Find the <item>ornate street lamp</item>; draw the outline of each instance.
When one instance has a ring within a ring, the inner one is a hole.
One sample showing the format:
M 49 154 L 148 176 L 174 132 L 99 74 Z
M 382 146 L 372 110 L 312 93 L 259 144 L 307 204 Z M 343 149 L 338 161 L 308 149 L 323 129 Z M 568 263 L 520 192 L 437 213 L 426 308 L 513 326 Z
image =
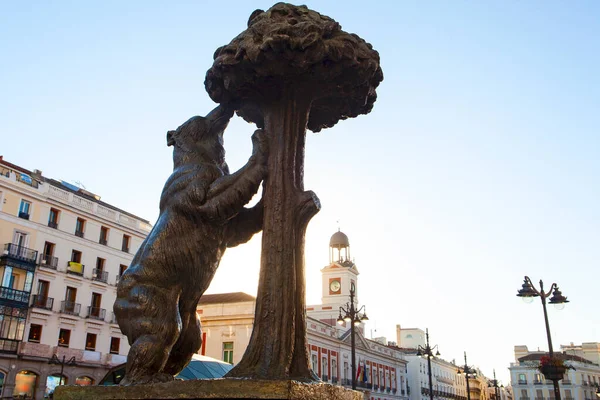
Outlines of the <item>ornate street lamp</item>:
M 542 303 L 549 350 L 550 361 L 554 359 L 554 355 L 546 306 L 546 299 L 550 296 L 549 303 L 554 305 L 558 309 L 563 309 L 565 304 L 569 302 L 565 296 L 563 296 L 556 283 L 552 284 L 548 292 L 544 292 L 543 281 L 540 279 L 540 289 L 537 290 L 528 276 L 525 276 L 524 282 L 521 289 L 518 292 L 517 296 L 522 298 L 526 303 L 531 303 L 535 297 L 540 297 Z M 561 400 L 559 382 L 563 377 L 566 367 L 553 367 L 549 366 L 547 372 L 542 371 L 545 377 L 553 382 L 555 398 L 557 400 Z
M 494 379 L 490 381 L 489 386 L 490 387 L 494 387 L 495 395 L 495 400 L 499 400 L 499 388 L 503 388 L 505 386 L 501 385 L 499 387 L 498 382 L 497 378 L 496 380 L 495 368 L 493 371 Z
M 464 352 L 464 357 L 465 363 L 462 367 L 462 372 L 460 368 L 457 370 L 457 374 L 460 375 L 464 373 L 465 375 L 466 384 L 467 390 L 467 400 L 471 400 L 470 393 L 469 377 L 471 377 L 475 378 L 476 376 L 476 370 L 468 366 L 466 352 Z
M 339 311 L 339 316 L 337 320 L 338 324 L 342 325 L 346 322 L 350 322 L 351 338 L 351 357 L 352 389 L 356 390 L 356 371 L 355 352 L 356 348 L 355 341 L 355 327 L 369 320 L 366 314 L 366 310 L 364 305 L 356 310 L 354 302 L 355 287 L 352 283 L 350 290 L 350 302 L 346 303 L 346 307 L 340 306 Z M 342 312 L 345 315 L 342 317 Z
M 66 356 L 63 355 L 62 360 L 63 361 L 59 360 L 56 354 L 55 353 L 47 363 L 52 364 L 61 365 L 60 380 L 60 384 L 62 387 L 63 383 L 63 375 L 64 367 L 65 365 L 72 366 L 77 366 L 75 356 L 71 357 L 68 361 L 65 361 L 66 357 Z
M 430 400 L 434 399 L 432 380 L 431 360 L 434 356 L 433 352 L 438 346 L 436 345 L 431 348 L 429 341 L 428 329 L 426 327 L 426 347 L 421 347 L 423 346 L 418 345 L 418 350 L 416 355 L 422 358 L 427 358 L 428 365 L 429 385 L 429 394 Z M 435 352 L 435 356 L 440 356 L 439 350 Z

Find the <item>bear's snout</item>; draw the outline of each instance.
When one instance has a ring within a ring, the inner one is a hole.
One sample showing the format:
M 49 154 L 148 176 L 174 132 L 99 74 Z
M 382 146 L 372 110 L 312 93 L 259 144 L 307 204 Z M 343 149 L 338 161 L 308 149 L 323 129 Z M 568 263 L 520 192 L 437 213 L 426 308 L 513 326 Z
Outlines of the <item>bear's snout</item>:
M 167 146 L 171 146 L 175 144 L 175 141 L 173 136 L 175 133 L 175 131 L 168 131 L 167 134 Z

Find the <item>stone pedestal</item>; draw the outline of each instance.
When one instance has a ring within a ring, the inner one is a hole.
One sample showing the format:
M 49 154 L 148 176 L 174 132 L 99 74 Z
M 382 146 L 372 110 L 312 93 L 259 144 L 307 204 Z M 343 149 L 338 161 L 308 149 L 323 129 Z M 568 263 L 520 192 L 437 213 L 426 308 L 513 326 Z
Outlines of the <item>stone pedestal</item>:
M 123 387 L 119 386 L 60 386 L 55 389 L 54 400 L 114 400 L 118 399 L 129 400 L 160 399 L 248 399 L 297 400 L 363 400 L 363 393 L 324 383 L 314 383 L 308 384 L 295 381 L 278 381 L 235 379 L 214 379 L 212 380 L 199 380 L 177 381 L 158 384 Z

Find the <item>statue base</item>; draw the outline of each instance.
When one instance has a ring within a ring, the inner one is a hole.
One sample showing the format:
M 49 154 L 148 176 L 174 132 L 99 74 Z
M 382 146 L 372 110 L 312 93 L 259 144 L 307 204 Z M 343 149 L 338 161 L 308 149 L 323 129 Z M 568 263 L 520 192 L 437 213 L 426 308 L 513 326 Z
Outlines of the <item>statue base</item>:
M 339 386 L 323 383 L 303 383 L 289 380 L 281 381 L 238 379 L 222 379 L 175 381 L 166 383 L 132 386 L 57 386 L 54 393 L 54 400 L 118 400 L 171 399 L 248 399 L 295 400 L 363 400 L 363 393 Z

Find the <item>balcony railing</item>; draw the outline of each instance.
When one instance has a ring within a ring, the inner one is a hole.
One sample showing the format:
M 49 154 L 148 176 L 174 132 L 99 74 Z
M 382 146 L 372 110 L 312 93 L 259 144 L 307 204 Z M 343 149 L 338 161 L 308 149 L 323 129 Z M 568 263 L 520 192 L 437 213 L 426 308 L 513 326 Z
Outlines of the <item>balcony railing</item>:
M 527 385 L 527 380 L 518 380 L 518 384 L 521 385 Z
M 81 304 L 70 301 L 61 301 L 61 305 L 60 312 L 66 314 L 79 316 L 80 314 Z
M 58 262 L 58 258 L 51 255 L 45 254 L 40 254 L 39 261 L 39 265 L 44 267 L 56 270 L 57 268 Z
M 335 376 L 334 375 L 331 379 L 331 382 L 335 384 L 339 383 L 338 382 L 338 378 Z
M 50 228 L 57 229 L 58 227 L 58 223 L 53 221 L 48 221 L 48 225 Z
M 107 283 L 108 277 L 108 272 L 101 269 L 95 268 L 92 273 L 92 280 L 97 281 L 104 282 L 102 283 Z
M 5 339 L 0 339 L 0 353 L 17 353 L 18 347 L 18 346 L 21 341 L 17 340 Z
M 321 378 L 323 382 L 327 382 L 328 380 L 328 376 L 324 374 L 323 374 Z
M 562 380 L 561 383 L 563 385 L 571 385 L 571 381 L 569 380 Z
M 77 231 L 76 229 L 75 234 L 75 235 L 81 238 L 85 237 L 84 236 L 84 232 L 82 231 Z
M 34 307 L 48 310 L 52 310 L 54 298 L 38 295 L 34 295 L 32 296 L 33 300 L 31 306 Z
M 99 243 L 106 246 L 107 244 L 107 240 L 102 238 L 100 238 L 99 241 Z
M 88 306 L 87 314 L 87 318 L 89 318 L 99 320 L 103 320 L 105 319 L 106 309 L 101 308 L 97 307 Z
M 3 257 L 7 256 L 17 260 L 29 263 L 36 264 L 38 251 L 31 249 L 11 243 L 7 243 L 4 247 L 4 250 L 2 255 Z
M 85 267 L 85 265 L 76 262 L 70 261 L 67 264 L 67 273 L 76 275 L 83 276 Z
M 115 313 L 113 312 L 112 311 L 111 316 L 110 323 L 113 324 L 118 324 Z
M 30 218 L 30 214 L 28 213 L 23 212 L 19 212 L 18 217 L 24 219 L 29 220 Z
M 540 380 L 534 380 L 534 385 L 541 385 L 544 383 Z
M 0 299 L 12 301 L 29 304 L 30 292 L 23 291 L 10 288 L 6 287 L 0 287 Z
M 126 245 L 122 245 L 122 251 L 128 253 L 129 251 L 129 247 Z

